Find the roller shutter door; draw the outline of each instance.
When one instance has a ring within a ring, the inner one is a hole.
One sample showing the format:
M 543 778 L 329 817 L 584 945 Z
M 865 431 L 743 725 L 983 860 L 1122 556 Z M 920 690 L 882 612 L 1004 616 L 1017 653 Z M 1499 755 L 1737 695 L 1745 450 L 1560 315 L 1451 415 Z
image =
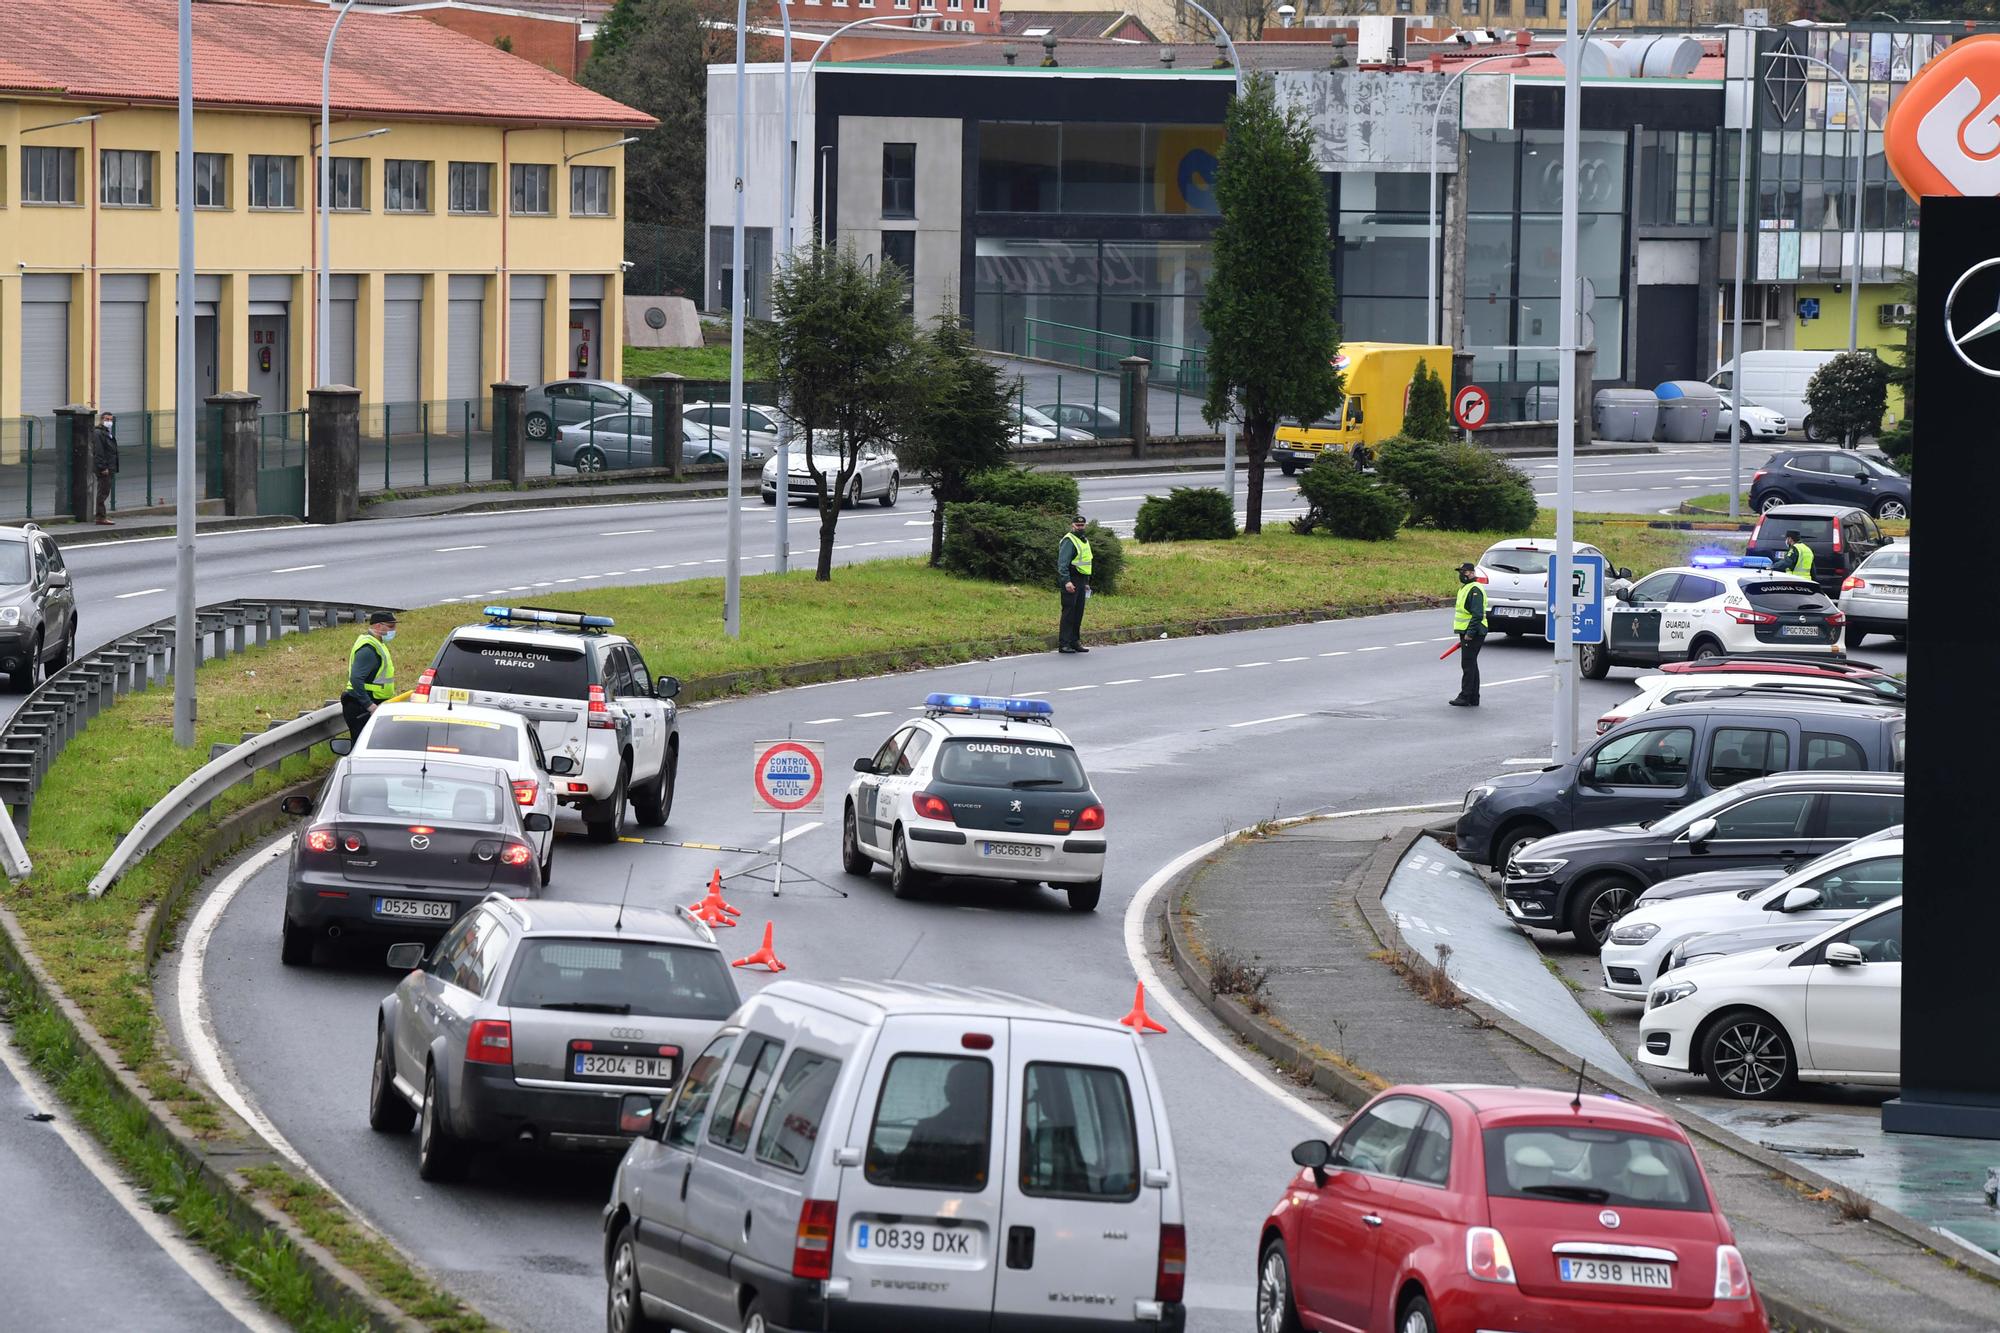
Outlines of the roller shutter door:
M 67 301 L 25 300 L 22 307 L 21 369 L 22 413 L 29 416 L 49 418 L 54 409 L 70 403 L 68 354 L 69 332 L 69 306 Z
M 357 300 L 336 298 L 331 301 L 329 310 L 330 372 L 334 383 L 349 386 L 356 386 L 356 356 Z
M 516 292 L 509 302 L 509 358 L 508 377 L 511 381 L 538 388 L 543 382 L 544 314 L 545 303 L 542 295 L 524 296 Z
M 449 398 L 456 402 L 483 397 L 481 378 L 483 342 L 483 299 L 454 299 L 449 302 L 449 329 L 447 391 Z
M 100 364 L 99 409 L 122 414 L 142 413 L 146 406 L 146 353 L 147 279 L 116 275 L 103 278 L 100 296 Z
M 400 405 L 420 402 L 422 336 L 421 331 L 423 300 L 393 297 L 385 301 L 383 352 L 384 402 Z

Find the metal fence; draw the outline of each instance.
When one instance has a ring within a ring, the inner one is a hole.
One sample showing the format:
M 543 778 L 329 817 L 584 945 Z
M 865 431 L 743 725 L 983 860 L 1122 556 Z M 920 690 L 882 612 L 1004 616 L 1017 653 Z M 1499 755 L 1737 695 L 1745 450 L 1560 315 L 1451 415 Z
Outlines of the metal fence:
M 673 227 L 657 224 L 627 223 L 625 231 L 625 255 L 633 267 L 625 278 L 624 290 L 631 295 L 685 296 L 693 300 L 697 308 L 705 307 L 704 238 L 700 227 Z
M 490 397 L 360 405 L 359 411 L 360 459 L 359 489 L 364 493 L 441 484 L 473 484 L 493 480 L 494 404 Z M 530 471 L 534 471 L 535 442 L 530 442 Z

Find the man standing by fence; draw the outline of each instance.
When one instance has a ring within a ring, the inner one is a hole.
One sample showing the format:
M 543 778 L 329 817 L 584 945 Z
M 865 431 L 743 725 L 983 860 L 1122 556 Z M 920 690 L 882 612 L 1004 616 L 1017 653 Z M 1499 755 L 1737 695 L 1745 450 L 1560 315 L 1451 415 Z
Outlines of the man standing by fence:
M 91 448 L 96 487 L 95 524 L 108 526 L 114 524 L 108 513 L 111 504 L 113 484 L 119 467 L 119 457 L 114 431 L 114 416 L 106 412 L 101 415 L 99 424 L 92 434 Z

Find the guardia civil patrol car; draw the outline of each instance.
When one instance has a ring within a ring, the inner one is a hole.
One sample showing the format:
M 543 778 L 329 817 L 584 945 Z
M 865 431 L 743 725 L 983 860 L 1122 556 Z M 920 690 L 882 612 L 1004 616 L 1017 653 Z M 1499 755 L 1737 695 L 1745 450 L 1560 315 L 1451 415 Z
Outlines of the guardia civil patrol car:
M 843 814 L 842 866 L 850 874 L 867 876 L 876 863 L 889 866 L 894 895 L 908 898 L 941 877 L 973 877 L 1049 885 L 1066 893 L 1072 911 L 1089 912 L 1099 904 L 1106 853 L 1105 812 L 1069 739 L 1053 725 L 1053 708 L 1044 700 L 931 693 L 922 718 L 901 725 L 872 756 L 857 759 Z
M 1768 558 L 1697 554 L 1690 565 L 1659 570 L 1618 591 L 1606 605 L 1605 643 L 1578 646 L 1581 674 L 1593 679 L 1603 678 L 1612 666 L 1649 666 L 1675 660 L 1703 660 L 1729 655 L 1777 654 L 1825 658 L 1842 654 L 1845 616 L 1811 579 L 1772 572 Z

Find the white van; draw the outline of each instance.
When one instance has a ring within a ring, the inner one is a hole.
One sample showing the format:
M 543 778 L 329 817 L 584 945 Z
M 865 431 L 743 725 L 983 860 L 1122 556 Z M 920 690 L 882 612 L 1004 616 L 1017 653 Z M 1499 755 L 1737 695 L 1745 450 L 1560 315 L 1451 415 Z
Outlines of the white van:
M 737 1009 L 622 1161 L 604 1215 L 607 1327 L 614 1333 L 671 1328 L 757 1333 L 810 1329 L 841 1333 L 995 1333 L 1060 1326 L 1067 1333 L 1181 1332 L 1186 1243 L 1178 1174 L 1158 1080 L 1137 1035 L 1121 1026 L 991 990 L 903 983 L 778 981 Z
M 1817 442 L 1823 440 L 1807 410 L 1806 390 L 1814 372 L 1841 353 L 1830 351 L 1756 350 L 1742 353 L 1743 402 L 1771 409 L 1784 417 L 1788 422 L 1801 423 L 1808 439 Z M 1726 392 L 1734 389 L 1731 367 L 1726 365 L 1708 379 L 1710 384 Z

